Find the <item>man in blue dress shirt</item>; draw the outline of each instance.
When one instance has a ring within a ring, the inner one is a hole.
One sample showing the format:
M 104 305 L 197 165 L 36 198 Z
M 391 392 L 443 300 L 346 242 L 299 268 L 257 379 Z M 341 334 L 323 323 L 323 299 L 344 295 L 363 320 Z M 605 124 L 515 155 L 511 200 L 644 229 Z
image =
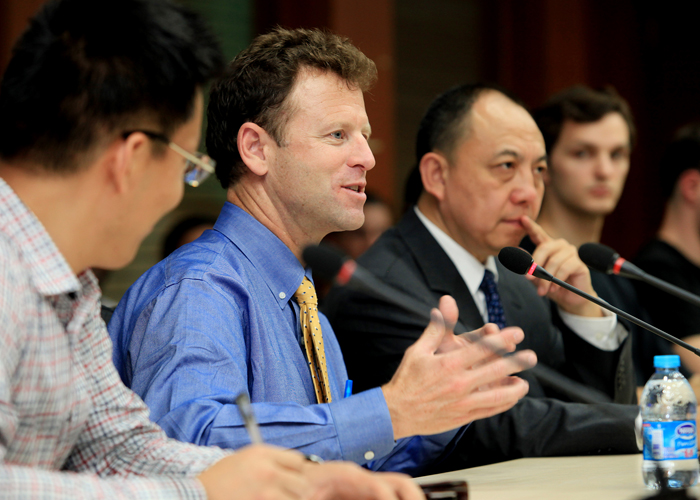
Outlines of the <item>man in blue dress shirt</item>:
M 537 362 L 530 350 L 503 359 L 451 332 L 458 313 L 454 300 L 444 297 L 420 340 L 408 350 L 394 378 L 387 385 L 342 399 L 347 374 L 339 346 L 326 317 L 319 315 L 322 338 L 321 355 L 307 355 L 295 293 L 311 274 L 300 257 L 305 246 L 318 243 L 328 232 L 355 229 L 362 224 L 366 172 L 376 164 L 368 143 L 371 131 L 362 97 L 376 79 L 375 64 L 344 38 L 318 31 L 280 29 L 258 38 L 232 62 L 223 78 L 213 87 L 208 112 L 207 148 L 217 163 L 216 175 L 227 192 L 227 201 L 214 228 L 151 269 L 134 284 L 121 301 L 110 324 L 115 363 L 124 381 L 150 405 L 152 417 L 172 437 L 189 442 L 237 448 L 250 442 L 234 400 L 240 392 L 248 392 L 265 441 L 317 455 L 325 459 L 346 459 L 378 469 L 418 473 L 447 454 L 465 424 L 509 409 L 528 391 L 527 382 L 511 375 Z M 502 329 L 489 324 L 477 333 L 489 336 L 491 348 L 513 350 L 524 334 L 517 328 Z M 327 383 L 330 402 L 322 402 L 311 374 Z
M 197 14 L 170 0 L 54 0 L 45 3 L 16 42 L 0 85 L 0 366 L 0 498 L 171 500 L 178 499 L 292 500 L 319 499 L 416 500 L 422 497 L 412 480 L 394 475 L 371 474 L 349 463 L 310 464 L 300 453 L 259 445 L 232 454 L 219 449 L 194 446 L 168 439 L 159 427 L 148 420 L 148 407 L 123 385 L 111 361 L 112 346 L 100 314 L 100 289 L 91 268 L 115 269 L 128 263 L 155 222 L 182 199 L 184 181 L 193 184 L 212 169 L 212 163 L 194 153 L 200 140 L 203 111 L 202 86 L 224 68 L 223 56 L 211 31 Z

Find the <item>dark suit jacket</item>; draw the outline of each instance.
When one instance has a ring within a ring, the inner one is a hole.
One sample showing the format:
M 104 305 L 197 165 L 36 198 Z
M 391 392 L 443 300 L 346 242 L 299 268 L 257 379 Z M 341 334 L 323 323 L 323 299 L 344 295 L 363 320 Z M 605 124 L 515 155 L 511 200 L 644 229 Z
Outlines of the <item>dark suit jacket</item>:
M 516 407 L 501 415 L 473 423 L 452 458 L 449 468 L 464 467 L 519 457 L 612 452 L 633 453 L 638 451 L 632 423 L 637 414 L 637 406 L 611 404 L 589 405 L 561 403 L 573 398 L 541 383 L 527 372 L 524 376 L 530 384 L 530 393 Z M 498 287 L 508 324 L 523 327 L 525 339 L 518 348 L 531 348 L 537 353 L 539 362 L 572 379 L 602 393 L 600 401 L 635 403 L 633 373 L 628 341 L 615 352 L 604 352 L 594 347 L 564 326 L 550 302 L 538 296 L 534 287 L 525 279 L 499 267 Z M 348 289 L 335 288 L 328 297 L 324 307 L 342 347 L 350 378 L 354 380 L 358 391 L 383 384 L 391 378 L 407 348 L 420 336 L 426 325 L 425 316 L 412 314 L 394 305 Z M 442 295 L 448 294 L 454 296 L 460 311 L 460 321 L 468 330 L 483 326 L 483 320 L 466 285 L 450 259 L 417 217 L 410 209 L 396 227 L 389 230 L 358 262 L 385 283 L 425 303 L 426 307 L 435 306 Z
M 636 385 L 643 386 L 655 371 L 653 364 L 653 357 L 658 354 L 672 354 L 671 344 L 667 341 L 623 318 L 617 317 L 629 333 L 629 341 L 632 345 L 632 355 L 636 381 Z M 617 275 L 607 274 L 591 269 L 590 273 L 592 285 L 600 298 L 634 316 L 649 323 L 653 323 L 647 312 L 647 308 L 643 308 L 635 290 L 635 285 L 628 279 Z M 520 243 L 520 247 L 532 253 L 536 247 L 527 235 Z

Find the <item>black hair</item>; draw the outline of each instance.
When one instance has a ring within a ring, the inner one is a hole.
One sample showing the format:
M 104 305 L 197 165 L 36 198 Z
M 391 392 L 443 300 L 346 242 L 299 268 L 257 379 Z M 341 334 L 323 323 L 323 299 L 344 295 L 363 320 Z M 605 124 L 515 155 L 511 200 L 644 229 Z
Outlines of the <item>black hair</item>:
M 485 83 L 459 85 L 448 90 L 437 97 L 429 106 L 419 125 L 416 141 L 416 163 L 407 180 L 404 193 L 404 201 L 406 209 L 415 204 L 423 191 L 423 187 L 419 169 L 420 162 L 424 155 L 430 152 L 439 151 L 449 159 L 451 159 L 458 142 L 468 130 L 466 122 L 473 105 L 482 94 L 487 91 L 495 91 L 501 93 L 515 103 L 526 109 L 524 103 L 509 91 L 498 85 Z
M 682 173 L 690 169 L 700 170 L 700 121 L 686 125 L 677 131 L 672 141 L 665 150 L 660 163 L 660 180 L 663 193 L 666 198 L 670 198 L 673 193 L 676 184 Z
M 636 139 L 636 132 L 632 113 L 628 104 L 616 91 L 612 86 L 596 89 L 592 89 L 582 85 L 577 85 L 563 90 L 549 98 L 545 104 L 531 112 L 543 135 L 547 152 L 550 153 L 558 139 L 565 121 L 570 120 L 576 123 L 591 123 L 599 120 L 609 113 L 619 113 L 628 125 L 630 147 L 634 146 Z
M 293 112 L 286 104 L 300 70 L 305 67 L 335 73 L 351 87 L 366 91 L 375 83 L 377 76 L 376 65 L 346 38 L 321 30 L 298 29 L 292 30 L 278 28 L 271 32 L 259 36 L 231 62 L 222 78 L 213 85 L 207 113 L 208 121 L 206 142 L 208 154 L 217 161 L 216 174 L 224 190 L 237 183 L 246 168 L 241 159 L 237 144 L 237 132 L 244 123 L 251 122 L 260 126 L 281 146 L 284 142 L 284 127 Z
M 102 141 L 115 138 L 125 130 L 141 126 L 160 127 L 159 132 L 168 135 L 191 117 L 196 91 L 223 69 L 223 58 L 217 41 L 200 17 L 186 8 L 167 0 L 52 0 L 40 10 L 13 48 L 13 54 L 0 87 L 0 158 L 7 161 L 26 160 L 48 171 L 70 173 L 79 169 L 81 156 Z

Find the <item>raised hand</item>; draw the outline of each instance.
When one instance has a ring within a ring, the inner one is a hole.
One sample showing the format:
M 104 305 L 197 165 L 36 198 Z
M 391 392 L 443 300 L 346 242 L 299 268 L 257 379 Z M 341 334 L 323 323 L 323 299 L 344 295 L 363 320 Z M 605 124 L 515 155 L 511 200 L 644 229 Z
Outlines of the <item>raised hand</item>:
M 522 216 L 521 221 L 530 238 L 536 246 L 533 256 L 535 262 L 545 269 L 555 277 L 572 285 L 592 295 L 598 296 L 591 284 L 590 273 L 586 265 L 580 260 L 576 247 L 563 239 L 553 239 L 545 232 L 543 228 L 527 216 Z M 530 277 L 536 284 L 539 295 L 548 297 L 555 302 L 565 311 L 582 316 L 597 317 L 603 316 L 603 312 L 600 307 L 585 299 L 548 281 Z
M 489 417 L 510 408 L 529 391 L 527 382 L 511 375 L 536 365 L 536 356 L 534 352 L 527 350 L 502 358 L 502 353 L 515 351 L 515 347 L 525 336 L 520 328 L 506 328 L 499 331 L 495 325 L 490 325 L 468 335 L 455 336 L 452 330 L 456 321 L 456 306 L 453 299 L 443 297 L 440 302 L 440 309 L 432 309 L 430 323 L 418 341 L 407 350 L 398 369 L 389 383 L 382 387 L 392 419 L 395 439 L 420 434 L 435 434 L 459 427 L 477 419 Z

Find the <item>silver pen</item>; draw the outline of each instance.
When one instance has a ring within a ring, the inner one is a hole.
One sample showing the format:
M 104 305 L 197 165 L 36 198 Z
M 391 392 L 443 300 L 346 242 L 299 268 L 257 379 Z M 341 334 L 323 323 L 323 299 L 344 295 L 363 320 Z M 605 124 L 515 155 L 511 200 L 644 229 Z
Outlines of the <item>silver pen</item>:
M 253 413 L 251 403 L 248 394 L 243 392 L 237 396 L 236 401 L 237 407 L 240 414 L 243 419 L 245 427 L 250 438 L 252 444 L 262 444 L 263 442 L 259 427 Z
M 248 394 L 243 392 L 237 396 L 236 401 L 237 407 L 240 414 L 243 419 L 246 429 L 252 444 L 262 444 L 263 442 L 259 427 L 253 413 L 251 403 Z M 310 454 L 312 455 L 305 455 L 305 458 L 310 461 L 318 463 L 323 463 L 323 459 L 316 455 Z

